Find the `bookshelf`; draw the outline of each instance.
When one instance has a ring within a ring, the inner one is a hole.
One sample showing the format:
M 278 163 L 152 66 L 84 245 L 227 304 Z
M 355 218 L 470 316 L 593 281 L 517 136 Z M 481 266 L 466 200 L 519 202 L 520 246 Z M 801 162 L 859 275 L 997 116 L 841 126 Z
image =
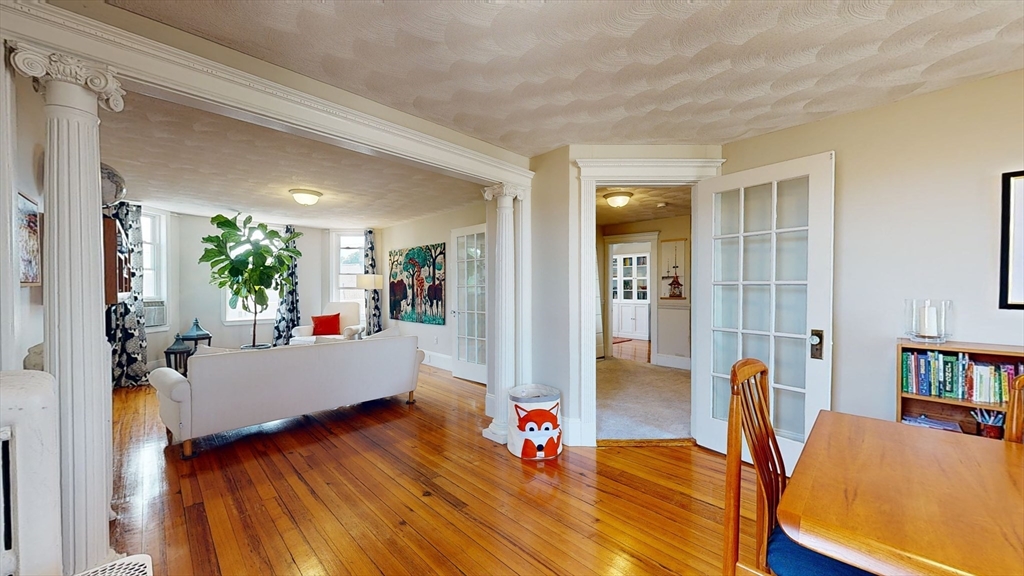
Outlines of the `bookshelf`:
M 949 341 L 943 344 L 932 344 L 916 342 L 906 338 L 897 340 L 896 357 L 896 404 L 897 408 L 896 421 L 902 421 L 903 416 L 915 416 L 923 415 L 940 420 L 957 423 L 963 433 L 980 434 L 977 422 L 971 417 L 970 410 L 979 408 L 1006 412 L 1006 402 L 986 402 L 963 398 L 920 394 L 918 385 L 913 387 L 914 392 L 906 392 L 904 386 L 904 352 L 913 353 L 916 360 L 930 352 L 958 358 L 962 355 L 965 359 L 980 365 L 1013 365 L 1017 371 L 1024 362 L 1024 347 L 1018 346 Z

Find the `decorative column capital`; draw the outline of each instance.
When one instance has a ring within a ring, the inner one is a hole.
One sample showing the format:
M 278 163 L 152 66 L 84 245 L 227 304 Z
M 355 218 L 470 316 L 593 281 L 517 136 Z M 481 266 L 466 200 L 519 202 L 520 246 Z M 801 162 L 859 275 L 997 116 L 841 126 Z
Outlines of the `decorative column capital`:
M 526 187 L 519 185 L 504 183 L 500 183 L 491 186 L 485 187 L 483 193 L 485 200 L 489 201 L 496 197 L 510 197 L 515 200 L 522 200 L 524 196 L 528 191 Z
M 126 93 L 115 76 L 116 70 L 108 66 L 89 63 L 68 54 L 53 52 L 20 42 L 7 42 L 11 50 L 10 61 L 14 70 L 26 77 L 37 79 L 44 84 L 52 80 L 70 83 L 84 87 L 97 95 L 99 105 L 108 111 L 119 112 L 124 108 L 123 97 Z

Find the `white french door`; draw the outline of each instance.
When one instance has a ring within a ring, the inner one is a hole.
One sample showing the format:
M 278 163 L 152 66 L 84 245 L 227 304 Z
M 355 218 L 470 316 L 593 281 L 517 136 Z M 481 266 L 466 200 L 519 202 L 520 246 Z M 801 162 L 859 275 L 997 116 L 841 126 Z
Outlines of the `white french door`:
M 724 453 L 730 394 L 730 369 L 734 362 L 743 357 L 760 358 L 769 368 L 772 421 L 788 471 L 792 471 L 819 411 L 831 407 L 834 153 L 829 152 L 700 181 L 694 191 L 695 270 L 693 319 L 693 390 L 692 417 L 695 440 L 702 446 Z
M 485 235 L 486 225 L 478 225 L 470 227 L 452 230 L 449 248 L 455 250 L 455 258 L 449 257 L 449 263 L 453 265 L 448 301 L 453 334 L 452 373 L 455 377 L 486 384 L 487 380 L 486 352 L 487 344 L 487 322 L 486 259 L 487 251 Z

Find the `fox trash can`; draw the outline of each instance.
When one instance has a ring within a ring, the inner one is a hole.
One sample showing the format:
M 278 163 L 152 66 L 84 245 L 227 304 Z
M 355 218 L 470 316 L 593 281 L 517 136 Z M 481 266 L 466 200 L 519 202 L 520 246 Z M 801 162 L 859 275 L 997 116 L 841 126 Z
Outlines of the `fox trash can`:
M 509 392 L 509 429 L 507 447 L 512 454 L 523 459 L 532 460 L 554 459 L 562 450 L 562 433 L 560 423 L 560 391 L 553 387 L 535 384 L 528 384 L 511 388 Z

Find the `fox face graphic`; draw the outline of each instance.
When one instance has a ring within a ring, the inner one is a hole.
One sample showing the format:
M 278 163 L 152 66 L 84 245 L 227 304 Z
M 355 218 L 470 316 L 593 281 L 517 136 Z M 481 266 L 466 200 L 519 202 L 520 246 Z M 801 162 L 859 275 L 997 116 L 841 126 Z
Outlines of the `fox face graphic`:
M 561 432 L 557 418 L 559 404 L 557 402 L 551 409 L 542 409 L 526 410 L 518 405 L 514 405 L 518 419 L 518 428 L 523 434 L 524 439 L 521 457 L 525 459 L 536 459 L 551 458 L 558 454 L 561 437 Z

